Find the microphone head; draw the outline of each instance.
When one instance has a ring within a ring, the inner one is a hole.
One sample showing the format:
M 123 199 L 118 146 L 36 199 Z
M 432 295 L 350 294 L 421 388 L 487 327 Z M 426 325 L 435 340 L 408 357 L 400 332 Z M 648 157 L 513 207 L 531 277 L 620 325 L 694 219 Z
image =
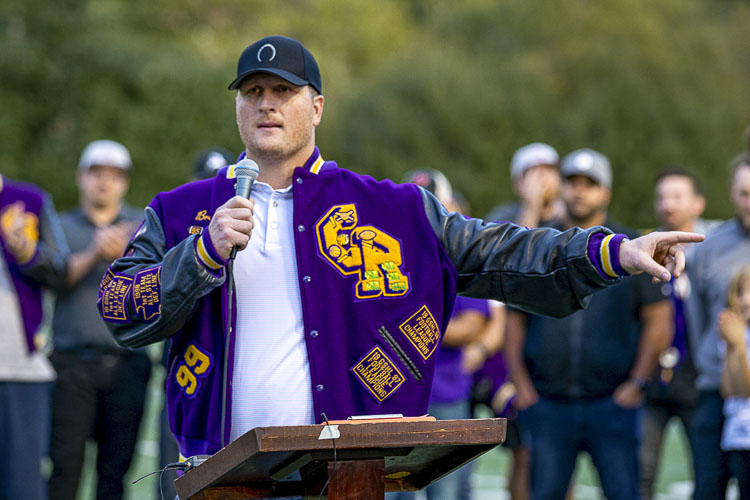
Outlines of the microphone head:
M 252 183 L 256 180 L 260 172 L 259 168 L 256 162 L 250 159 L 246 158 L 237 163 L 235 170 L 235 177 L 238 179 L 249 179 Z

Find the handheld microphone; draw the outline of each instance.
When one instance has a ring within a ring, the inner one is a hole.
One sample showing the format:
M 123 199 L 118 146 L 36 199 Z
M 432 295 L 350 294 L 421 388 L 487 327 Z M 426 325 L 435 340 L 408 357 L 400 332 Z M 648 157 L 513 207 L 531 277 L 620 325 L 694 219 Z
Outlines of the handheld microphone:
M 236 195 L 249 199 L 252 186 L 260 172 L 257 163 L 250 159 L 245 158 L 238 163 L 235 168 L 236 186 Z
M 252 187 L 260 172 L 257 163 L 250 159 L 246 158 L 238 163 L 235 168 L 236 188 L 236 195 L 249 199 Z M 231 252 L 230 256 L 230 260 L 234 260 L 237 252 L 237 247 L 234 247 Z

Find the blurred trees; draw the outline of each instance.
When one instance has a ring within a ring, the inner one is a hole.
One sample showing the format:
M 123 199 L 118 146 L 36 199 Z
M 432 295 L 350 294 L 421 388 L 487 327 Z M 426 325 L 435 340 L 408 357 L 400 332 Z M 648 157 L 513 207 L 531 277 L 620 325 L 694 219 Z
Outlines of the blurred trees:
M 317 138 L 325 157 L 353 170 L 398 180 L 407 169 L 429 166 L 443 170 L 471 202 L 477 215 L 511 196 L 508 165 L 515 148 L 535 140 L 547 141 L 564 153 L 580 147 L 595 147 L 610 157 L 615 171 L 614 215 L 633 226 L 652 225 L 651 183 L 657 170 L 669 162 L 696 170 L 706 184 L 710 216 L 728 217 L 731 213 L 726 195 L 726 162 L 745 145 L 743 131 L 750 121 L 750 32 L 750 7 L 741 2 L 692 0 L 633 0 L 546 2 L 535 0 L 408 1 L 398 0 L 296 0 L 288 2 L 169 0 L 160 1 L 68 0 L 52 3 L 36 0 L 5 0 L 0 8 L 0 107 L 0 171 L 8 176 L 36 182 L 52 192 L 60 208 L 68 208 L 76 202 L 74 171 L 81 150 L 89 140 L 107 137 L 128 145 L 136 166 L 130 200 L 141 206 L 157 192 L 174 187 L 188 177 L 195 153 L 214 144 L 239 152 L 242 148 L 234 123 L 233 94 L 226 90 L 242 48 L 261 36 L 278 32 L 298 38 L 316 55 L 322 71 L 326 108 Z

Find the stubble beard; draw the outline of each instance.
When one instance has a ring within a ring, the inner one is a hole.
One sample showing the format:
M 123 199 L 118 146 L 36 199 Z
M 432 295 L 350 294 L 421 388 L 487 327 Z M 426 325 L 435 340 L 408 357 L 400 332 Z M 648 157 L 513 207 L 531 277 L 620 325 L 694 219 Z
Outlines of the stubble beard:
M 254 124 L 249 125 L 250 130 L 247 130 L 248 126 L 244 126 L 240 122 L 239 127 L 240 135 L 247 152 L 249 158 L 262 161 L 277 162 L 292 158 L 310 143 L 313 134 L 312 129 L 308 130 L 304 129 L 295 131 L 290 135 L 286 134 L 281 140 L 267 141 L 256 139 L 257 130 Z

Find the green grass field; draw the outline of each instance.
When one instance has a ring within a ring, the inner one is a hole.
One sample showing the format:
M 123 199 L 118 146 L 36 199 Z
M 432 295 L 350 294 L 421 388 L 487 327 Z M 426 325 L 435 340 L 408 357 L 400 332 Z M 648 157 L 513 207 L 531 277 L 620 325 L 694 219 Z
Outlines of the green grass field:
M 134 485 L 129 484 L 133 479 L 158 469 L 158 418 L 163 400 L 161 389 L 164 370 L 155 369 L 150 386 L 146 412 L 141 428 L 141 433 L 136 456 L 127 477 L 126 500 L 145 500 L 156 499 L 158 474 L 149 477 Z M 680 426 L 673 420 L 668 430 L 657 484 L 659 500 L 675 500 L 688 499 L 692 490 L 692 476 L 689 449 L 685 436 Z M 472 481 L 474 493 L 473 500 L 497 500 L 510 498 L 505 487 L 506 475 L 510 457 L 509 451 L 502 448 L 496 448 L 479 458 L 475 466 Z M 602 497 L 598 484 L 598 479 L 587 455 L 580 455 L 575 477 L 575 497 L 579 499 L 597 499 Z M 87 447 L 87 459 L 78 500 L 90 500 L 94 498 L 93 482 L 95 477 L 94 446 Z

